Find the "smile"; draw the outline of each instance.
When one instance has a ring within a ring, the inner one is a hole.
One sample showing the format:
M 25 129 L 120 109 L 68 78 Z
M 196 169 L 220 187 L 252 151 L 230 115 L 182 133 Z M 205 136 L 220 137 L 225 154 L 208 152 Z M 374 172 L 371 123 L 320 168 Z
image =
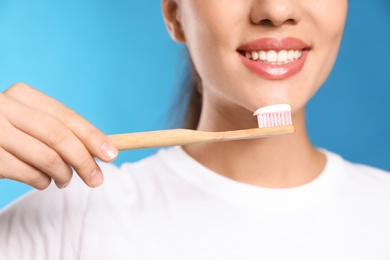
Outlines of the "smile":
M 273 50 L 269 51 L 250 51 L 252 52 L 245 51 L 240 53 L 245 56 L 248 59 L 255 61 L 259 61 L 277 65 L 282 64 L 283 64 L 295 61 L 301 58 L 302 56 L 303 51 L 299 50 L 283 50 L 278 52 Z
M 251 71 L 265 79 L 278 80 L 286 79 L 299 73 L 303 68 L 309 54 L 310 50 L 309 46 L 301 40 L 294 38 L 262 38 L 246 44 L 238 48 L 238 53 L 241 60 L 246 67 Z

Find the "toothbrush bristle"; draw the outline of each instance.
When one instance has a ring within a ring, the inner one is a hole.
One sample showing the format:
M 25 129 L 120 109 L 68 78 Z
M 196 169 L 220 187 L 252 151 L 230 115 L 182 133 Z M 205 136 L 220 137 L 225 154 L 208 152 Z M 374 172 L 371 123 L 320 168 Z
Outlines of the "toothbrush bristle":
M 259 109 L 253 114 L 257 116 L 258 122 L 258 127 L 260 128 L 271 127 L 283 126 L 292 125 L 291 107 L 289 105 L 285 104 L 280 104 L 282 105 L 275 105 L 264 107 Z

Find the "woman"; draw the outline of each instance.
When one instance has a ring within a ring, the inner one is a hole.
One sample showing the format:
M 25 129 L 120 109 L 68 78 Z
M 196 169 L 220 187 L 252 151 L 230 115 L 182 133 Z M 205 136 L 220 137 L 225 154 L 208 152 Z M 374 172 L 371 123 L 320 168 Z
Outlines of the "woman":
M 104 135 L 76 114 L 57 102 L 23 84 L 17 84 L 0 95 L 1 134 L 0 171 L 3 177 L 19 180 L 45 192 L 34 192 L 0 215 L 0 259 L 245 259 L 389 259 L 390 253 L 387 243 L 390 237 L 390 208 L 387 201 L 390 196 L 390 177 L 385 172 L 365 166 L 352 164 L 330 152 L 316 149 L 310 144 L 305 129 L 305 105 L 326 79 L 334 63 L 342 36 L 347 10 L 347 0 L 259 0 L 241 1 L 162 0 L 163 14 L 172 39 L 186 44 L 199 80 L 189 111 L 198 130 L 219 131 L 257 127 L 252 114 L 258 107 L 286 102 L 292 106 L 296 133 L 289 136 L 221 143 L 189 145 L 162 150 L 156 155 L 134 164 L 125 164 L 119 169 L 109 164 L 95 164 L 93 156 L 109 163 L 118 153 Z M 72 174 L 70 165 L 78 174 L 68 186 Z M 104 172 L 105 184 L 98 189 L 88 189 L 102 185 Z M 59 189 L 49 185 L 52 178 L 55 183 Z

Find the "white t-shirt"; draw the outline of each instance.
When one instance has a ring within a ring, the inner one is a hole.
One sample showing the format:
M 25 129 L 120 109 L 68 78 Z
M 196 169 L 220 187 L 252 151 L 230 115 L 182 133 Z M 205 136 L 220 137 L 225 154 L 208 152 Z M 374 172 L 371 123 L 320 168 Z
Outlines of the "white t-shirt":
M 325 151 L 327 163 L 323 172 L 317 179 L 300 187 L 285 189 L 273 189 L 254 186 L 233 181 L 209 170 L 190 157 L 179 147 L 161 150 L 155 155 L 136 163 L 126 164 L 119 168 L 109 164 L 101 164 L 106 180 L 102 187 L 90 190 L 77 177 L 65 191 L 52 187 L 43 192 L 35 191 L 8 207 L 0 216 L 0 260 L 35 259 L 39 260 L 70 259 L 104 260 L 135 259 L 178 259 L 182 260 L 197 259 L 225 260 L 229 259 L 262 260 L 339 260 L 386 260 L 390 259 L 390 175 L 383 171 L 366 166 L 351 163 L 332 153 Z

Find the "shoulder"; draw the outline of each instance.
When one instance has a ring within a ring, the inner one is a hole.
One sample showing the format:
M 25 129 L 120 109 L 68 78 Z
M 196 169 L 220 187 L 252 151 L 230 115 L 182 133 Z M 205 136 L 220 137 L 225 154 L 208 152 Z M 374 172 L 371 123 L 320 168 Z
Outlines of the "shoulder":
M 0 259 L 54 259 L 58 257 L 59 252 L 63 252 L 72 258 L 76 252 L 78 245 L 84 213 L 86 209 L 89 193 L 88 188 L 83 188 L 80 181 L 73 180 L 69 186 L 65 190 L 60 190 L 53 184 L 43 191 L 33 191 L 20 198 L 4 209 L 0 214 Z M 61 240 L 68 242 L 61 246 Z M 44 246 L 50 243 L 50 247 Z
M 368 197 L 385 197 L 390 198 L 390 172 L 374 167 L 359 163 L 352 162 L 347 160 L 336 154 L 328 151 L 325 151 L 329 160 L 333 161 L 333 164 L 338 165 L 338 173 L 343 178 L 345 186 L 351 188 L 351 190 L 361 194 L 364 194 Z
M 349 175 L 349 177 L 357 181 L 362 182 L 362 181 L 366 183 L 367 184 L 382 184 L 386 186 L 390 185 L 390 172 L 387 171 L 382 169 L 371 166 L 342 159 L 343 160 L 344 168 L 345 172 Z
M 78 247 L 82 236 L 85 219 L 90 209 L 91 200 L 98 194 L 104 194 L 108 195 L 110 189 L 114 189 L 109 184 L 123 183 L 120 169 L 114 165 L 99 163 L 106 178 L 106 183 L 100 188 L 92 189 L 86 186 L 78 176 L 74 175 L 69 186 L 61 190 L 56 187 L 53 183 L 45 191 L 32 191 L 19 199 L 0 212 L 0 259 L 56 259 L 59 257 L 66 259 L 71 259 L 77 256 Z M 50 243 L 50 248 L 46 245 Z
M 181 159 L 177 156 L 181 155 L 180 149 L 176 147 L 171 147 L 173 148 L 161 149 L 155 154 L 151 156 L 145 158 L 137 162 L 133 163 L 126 163 L 121 166 L 120 169 L 131 177 L 133 182 L 135 186 L 154 185 L 167 185 L 171 182 L 177 177 L 174 173 L 173 165 L 179 164 Z
M 107 205 L 111 205 L 120 204 L 126 197 L 126 203 L 137 200 L 144 188 L 146 192 L 154 192 L 153 188 L 169 183 L 171 179 L 169 176 L 172 171 L 165 164 L 166 156 L 174 156 L 171 149 L 164 149 L 155 154 L 136 162 L 126 163 L 119 167 L 116 164 L 100 162 L 98 163 L 104 176 L 104 182 L 102 186 L 92 189 L 86 186 L 75 173 L 70 184 L 66 189 L 60 190 L 53 184 L 43 191 L 38 191 L 34 190 L 13 203 L 1 212 L 0 210 L 0 221 L 4 220 L 5 216 L 13 216 L 17 214 L 21 216 L 28 216 L 27 212 L 39 211 L 41 216 L 57 214 L 65 217 L 64 210 L 71 210 L 73 215 L 82 213 L 89 210 L 95 206 L 100 207 Z M 50 214 L 46 213 L 50 210 Z M 96 206 L 94 201 L 97 201 Z

